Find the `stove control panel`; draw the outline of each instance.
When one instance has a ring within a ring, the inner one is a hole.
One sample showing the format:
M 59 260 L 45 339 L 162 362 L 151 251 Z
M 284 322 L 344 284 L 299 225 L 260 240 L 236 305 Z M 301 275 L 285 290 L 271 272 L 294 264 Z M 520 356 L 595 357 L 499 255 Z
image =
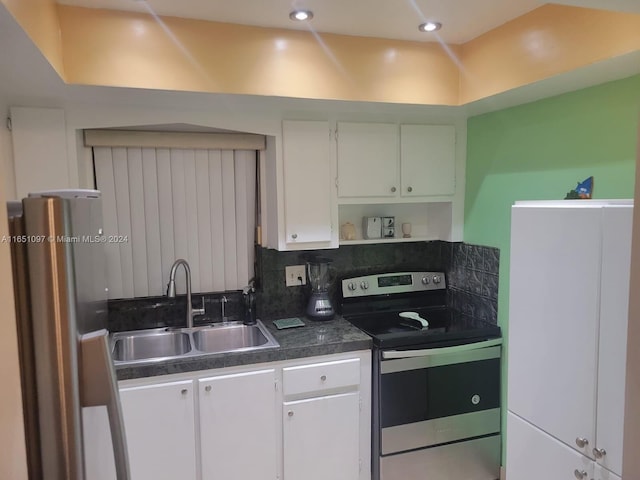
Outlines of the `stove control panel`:
M 446 289 L 446 281 L 444 272 L 398 272 L 394 273 L 380 274 L 348 278 L 342 280 L 342 292 L 343 298 L 350 298 L 364 296 L 396 294 L 414 292 Z

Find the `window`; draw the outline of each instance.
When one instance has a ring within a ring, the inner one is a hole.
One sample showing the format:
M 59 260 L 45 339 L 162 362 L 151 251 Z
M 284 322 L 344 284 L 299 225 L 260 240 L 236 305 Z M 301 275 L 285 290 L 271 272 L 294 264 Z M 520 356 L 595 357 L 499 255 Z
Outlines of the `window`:
M 111 241 L 106 243 L 108 286 L 110 299 L 163 295 L 165 291 L 171 266 L 176 259 L 183 258 L 190 263 L 193 292 L 208 292 L 241 289 L 253 276 L 255 218 L 256 206 L 256 150 L 199 148 L 160 148 L 129 146 L 93 146 L 96 186 L 103 194 L 104 233 Z M 185 292 L 184 274 L 177 275 L 178 292 Z

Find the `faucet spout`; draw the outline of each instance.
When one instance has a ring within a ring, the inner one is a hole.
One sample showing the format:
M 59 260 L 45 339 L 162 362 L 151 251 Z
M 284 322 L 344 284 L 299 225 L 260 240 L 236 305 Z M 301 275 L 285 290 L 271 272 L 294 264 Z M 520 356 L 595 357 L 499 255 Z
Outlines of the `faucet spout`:
M 176 294 L 175 277 L 178 267 L 183 266 L 185 271 L 186 281 L 186 294 L 187 298 L 186 321 L 187 328 L 193 328 L 193 317 L 196 315 L 204 315 L 205 311 L 204 306 L 204 297 L 202 303 L 204 307 L 197 309 L 193 309 L 192 304 L 191 277 L 191 273 L 189 265 L 187 261 L 183 259 L 178 259 L 173 263 L 170 272 L 169 282 L 167 286 L 167 298 L 175 298 Z

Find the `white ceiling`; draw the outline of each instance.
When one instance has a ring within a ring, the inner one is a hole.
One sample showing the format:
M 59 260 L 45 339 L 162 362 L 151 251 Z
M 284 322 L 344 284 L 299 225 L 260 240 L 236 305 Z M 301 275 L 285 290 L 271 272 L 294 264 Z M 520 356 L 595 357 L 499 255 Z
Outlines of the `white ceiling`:
M 463 43 L 514 18 L 545 4 L 546 0 L 238 0 L 228 1 L 192 0 L 57 0 L 62 4 L 96 8 L 136 11 L 150 11 L 158 15 L 200 19 L 239 24 L 304 30 L 310 28 L 317 32 L 420 41 L 433 41 L 437 38 L 449 43 Z M 559 0 L 555 2 L 597 8 L 617 9 L 640 13 L 640 0 Z M 310 23 L 290 21 L 289 12 L 295 8 L 302 8 L 314 11 L 314 19 Z M 444 28 L 436 34 L 426 34 L 418 31 L 417 26 L 428 19 L 442 22 Z

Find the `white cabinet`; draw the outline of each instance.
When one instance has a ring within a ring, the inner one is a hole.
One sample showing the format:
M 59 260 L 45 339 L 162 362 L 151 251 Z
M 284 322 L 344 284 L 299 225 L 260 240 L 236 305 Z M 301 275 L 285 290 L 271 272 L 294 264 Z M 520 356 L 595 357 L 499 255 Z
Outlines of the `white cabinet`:
M 284 480 L 304 479 L 309 480 L 357 480 L 359 476 L 359 392 L 352 392 L 336 395 L 331 395 L 283 403 Z
M 363 425 L 360 405 L 361 363 L 359 358 L 330 362 L 325 362 L 288 367 L 283 370 L 283 424 L 284 480 L 295 480 L 303 478 L 307 480 L 360 480 L 362 459 L 360 452 L 362 434 L 368 430 Z
M 512 219 L 510 297 L 508 410 L 580 454 L 597 462 L 617 474 L 621 474 L 629 278 L 631 240 L 632 206 L 605 202 L 574 201 L 570 202 L 522 202 L 513 207 Z M 508 451 L 518 451 L 517 438 L 508 433 Z M 523 473 L 515 466 L 510 475 L 520 479 Z
M 337 122 L 337 155 L 339 224 L 352 223 L 356 228 L 355 240 L 347 240 L 340 243 L 370 243 L 403 241 L 454 240 L 454 213 L 459 210 L 460 195 L 456 195 L 456 134 L 454 125 L 418 125 L 387 123 L 363 123 Z M 365 239 L 361 227 L 363 217 L 391 216 L 395 218 L 395 236 L 391 238 Z M 402 223 L 411 224 L 411 237 L 403 238 Z
M 288 249 L 305 248 L 320 248 L 337 247 L 337 201 L 330 149 L 330 130 L 328 122 L 320 121 L 283 121 L 284 220 L 285 240 Z
M 361 351 L 271 363 L 258 366 L 242 366 L 123 381 L 119 384 L 133 480 L 250 480 L 301 479 L 370 480 L 371 418 L 370 402 L 371 388 L 371 351 Z M 84 408 L 83 417 L 87 478 L 94 480 L 116 480 L 108 420 L 105 407 Z
M 455 127 L 448 125 L 400 125 L 400 140 L 401 196 L 412 197 L 446 195 L 453 195 L 455 191 Z
M 132 480 L 174 480 L 178 478 L 186 480 L 196 479 L 196 444 L 194 414 L 195 415 L 193 382 L 189 380 L 121 389 L 120 393 L 128 447 Z
M 337 130 L 338 186 L 338 195 L 341 199 L 357 197 L 364 202 L 370 197 L 385 198 L 392 203 L 399 201 L 429 201 L 428 197 L 439 196 L 452 196 L 455 192 L 455 127 L 450 125 L 409 125 L 339 122 Z
M 276 409 L 275 370 L 271 368 L 262 370 L 223 375 L 198 380 L 200 408 L 199 421 L 200 425 L 202 480 L 272 480 L 277 477 L 276 454 Z
M 599 465 L 596 465 L 594 475 L 592 480 L 622 480 L 622 477 L 615 474 L 611 472 Z
M 581 477 L 585 480 L 592 480 L 594 470 L 594 463 L 588 458 L 510 412 L 507 418 L 507 436 L 508 442 L 506 454 L 506 470 L 507 478 L 518 480 L 563 479 L 573 479 Z
M 399 139 L 398 128 L 397 124 L 375 123 L 359 123 L 339 122 L 337 127 L 338 197 L 395 197 L 399 189 L 398 174 L 398 143 Z
M 12 127 L 11 131 L 15 172 L 16 190 L 16 198 L 20 199 L 26 197 L 28 193 L 38 191 L 70 188 L 74 186 L 71 177 L 73 172 L 67 151 L 67 131 L 64 109 L 24 107 L 11 107 L 10 114 Z

